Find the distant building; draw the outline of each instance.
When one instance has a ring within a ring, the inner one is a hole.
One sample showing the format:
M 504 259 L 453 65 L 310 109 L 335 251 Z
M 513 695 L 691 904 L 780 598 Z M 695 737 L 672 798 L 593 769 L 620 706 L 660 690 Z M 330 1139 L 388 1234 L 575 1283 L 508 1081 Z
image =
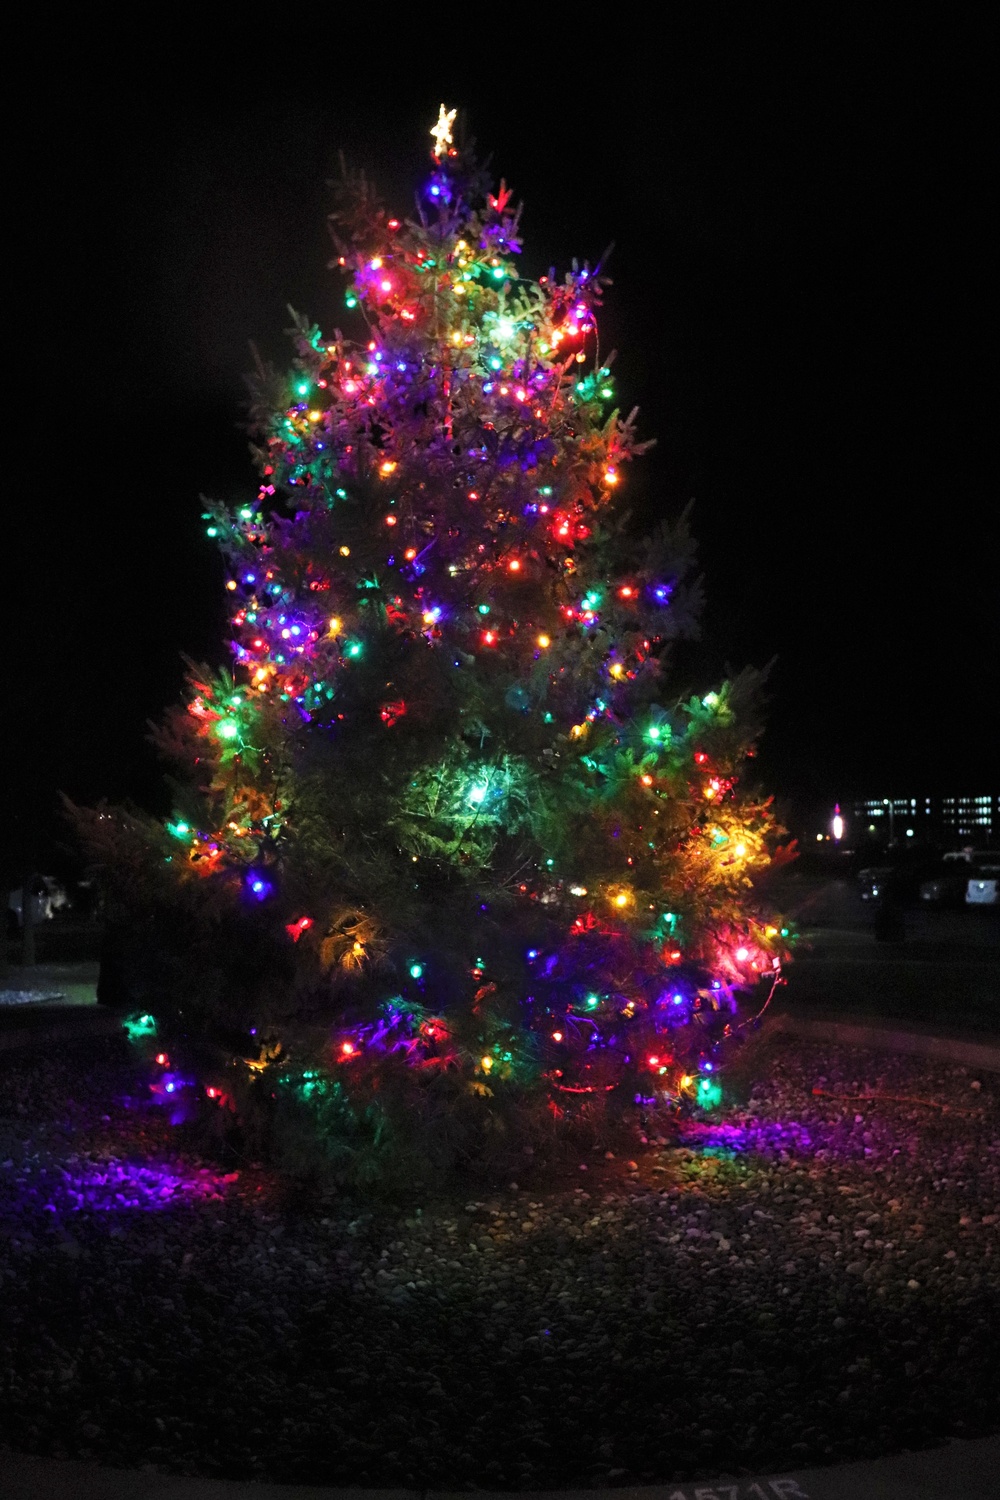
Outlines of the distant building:
M 868 798 L 853 803 L 854 835 L 875 834 L 898 840 L 903 838 L 949 840 L 970 840 L 977 844 L 989 844 L 1000 831 L 1000 793 L 975 795 Z

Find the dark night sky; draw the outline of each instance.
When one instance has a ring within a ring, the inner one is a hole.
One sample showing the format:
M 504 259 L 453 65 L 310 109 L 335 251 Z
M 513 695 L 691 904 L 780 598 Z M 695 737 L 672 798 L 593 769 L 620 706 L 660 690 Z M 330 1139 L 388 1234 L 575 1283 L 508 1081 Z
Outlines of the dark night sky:
M 908 19 L 905 36 L 873 18 L 821 22 L 785 8 L 686 31 L 675 25 L 636 62 L 604 60 L 620 45 L 595 33 L 574 46 L 553 41 L 528 65 L 530 35 L 500 36 L 453 68 L 418 52 L 409 73 L 344 76 L 334 49 L 308 80 L 299 57 L 265 78 L 207 46 L 197 65 L 109 51 L 58 87 L 39 65 L 39 105 L 22 135 L 27 185 L 17 215 L 20 396 L 6 410 L 15 464 L 8 500 L 13 696 L 8 826 L 45 828 L 58 787 L 79 798 L 158 795 L 143 726 L 180 692 L 180 652 L 221 659 L 221 564 L 202 532 L 198 491 L 236 499 L 255 483 L 239 423 L 249 340 L 284 363 L 285 303 L 350 332 L 324 226 L 337 148 L 368 168 L 397 210 L 409 211 L 440 98 L 466 109 L 481 149 L 525 201 L 523 268 L 532 275 L 616 245 L 601 342 L 618 348 L 618 389 L 659 445 L 628 482 L 639 514 L 652 520 L 692 498 L 708 598 L 702 663 L 714 669 L 777 658 L 761 767 L 773 791 L 798 797 L 994 788 L 997 778 L 997 562 L 988 484 L 987 402 L 993 403 L 991 134 L 985 36 Z

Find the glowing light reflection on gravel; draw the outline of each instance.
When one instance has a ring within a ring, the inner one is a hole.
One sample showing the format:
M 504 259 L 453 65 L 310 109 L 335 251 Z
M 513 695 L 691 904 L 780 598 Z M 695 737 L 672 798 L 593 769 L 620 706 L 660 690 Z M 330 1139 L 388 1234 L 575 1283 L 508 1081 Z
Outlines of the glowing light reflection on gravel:
M 753 1119 L 741 1124 L 719 1123 L 692 1120 L 684 1123 L 679 1134 L 682 1144 L 704 1150 L 722 1149 L 736 1153 L 757 1152 L 763 1154 L 790 1153 L 813 1154 L 815 1145 L 813 1134 L 805 1126 L 793 1121 L 773 1121 Z
M 36 1210 L 61 1216 L 82 1211 L 111 1212 L 133 1210 L 154 1210 L 221 1198 L 227 1178 L 206 1169 L 189 1168 L 182 1165 L 143 1164 L 115 1159 L 102 1162 L 76 1162 L 65 1166 L 3 1163 L 0 1167 L 0 1211 Z

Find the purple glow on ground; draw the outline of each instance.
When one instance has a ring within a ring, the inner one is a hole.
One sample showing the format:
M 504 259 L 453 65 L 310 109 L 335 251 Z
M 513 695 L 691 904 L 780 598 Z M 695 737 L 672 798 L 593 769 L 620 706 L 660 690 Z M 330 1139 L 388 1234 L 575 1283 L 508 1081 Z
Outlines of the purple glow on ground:
M 741 1154 L 755 1152 L 764 1155 L 796 1154 L 812 1156 L 817 1152 L 813 1133 L 797 1122 L 785 1120 L 770 1120 L 751 1117 L 738 1124 L 688 1120 L 683 1123 L 678 1136 L 682 1143 L 696 1149 L 711 1151 L 721 1149 Z
M 204 1168 L 195 1169 L 180 1163 L 145 1165 L 113 1158 L 103 1162 L 72 1161 L 66 1166 L 43 1166 L 32 1162 L 0 1164 L 0 1213 L 8 1209 L 41 1211 L 58 1216 L 80 1212 L 114 1212 L 126 1210 L 159 1210 L 173 1206 L 221 1199 L 227 1182 L 235 1181 L 235 1173 L 227 1177 Z

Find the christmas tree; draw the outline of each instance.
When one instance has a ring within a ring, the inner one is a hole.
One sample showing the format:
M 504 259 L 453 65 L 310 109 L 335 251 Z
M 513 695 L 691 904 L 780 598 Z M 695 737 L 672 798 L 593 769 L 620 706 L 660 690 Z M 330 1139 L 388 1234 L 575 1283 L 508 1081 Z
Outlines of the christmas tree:
M 414 219 L 390 217 L 363 176 L 345 173 L 332 223 L 355 340 L 295 319 L 292 374 L 257 371 L 252 419 L 260 490 L 243 508 L 208 507 L 208 531 L 227 559 L 233 667 L 192 673 L 190 700 L 159 729 L 159 746 L 177 764 L 177 811 L 164 828 L 137 817 L 112 819 L 131 902 L 133 946 L 157 955 L 133 990 L 149 1014 L 132 1028 L 186 1057 L 172 1081 L 243 1109 L 249 1085 L 358 1112 L 397 1097 L 494 1120 L 503 1103 L 541 1099 L 556 1116 L 600 1095 L 623 1101 L 712 1103 L 726 1042 L 766 1004 L 777 981 L 788 935 L 760 905 L 753 884 L 774 858 L 778 834 L 767 801 L 745 791 L 741 779 L 755 736 L 752 673 L 691 697 L 669 683 L 671 648 L 695 633 L 699 593 L 684 516 L 635 545 L 620 512 L 628 462 L 644 449 L 616 408 L 610 360 L 599 353 L 597 319 L 607 278 L 587 265 L 532 281 L 519 274 L 519 211 L 503 181 L 494 192 L 472 153 L 453 144 L 454 111 L 442 109 Z

